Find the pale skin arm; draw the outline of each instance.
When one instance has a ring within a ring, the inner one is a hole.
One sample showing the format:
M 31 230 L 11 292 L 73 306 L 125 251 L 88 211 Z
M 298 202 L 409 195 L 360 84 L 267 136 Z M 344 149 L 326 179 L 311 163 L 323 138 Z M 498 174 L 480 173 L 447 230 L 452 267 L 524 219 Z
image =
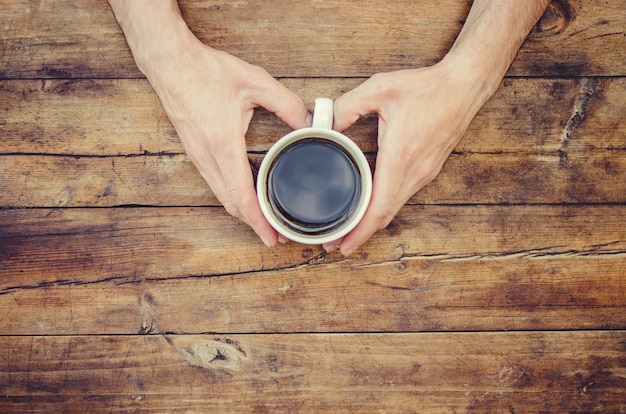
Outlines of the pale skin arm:
M 145 74 L 159 97 L 168 116 L 176 130 L 186 153 L 227 211 L 249 225 L 267 246 L 274 246 L 277 241 L 285 242 L 270 225 L 263 216 L 258 203 L 246 149 L 245 136 L 255 107 L 263 107 L 274 113 L 293 129 L 301 128 L 310 123 L 310 115 L 303 101 L 261 68 L 203 44 L 190 31 L 182 17 L 176 0 L 108 0 L 125 35 L 139 69 Z
M 335 100 L 334 130 L 343 131 L 364 115 L 375 112 L 378 116 L 378 150 L 371 203 L 361 223 L 343 239 L 324 245 L 327 251 L 339 250 L 348 257 L 377 231 L 386 227 L 410 197 L 435 178 L 446 160 L 465 132 L 474 116 L 495 92 L 525 39 L 548 5 L 549 0 L 475 0 L 465 23 L 452 48 L 440 62 L 430 67 L 374 75 L 358 87 Z

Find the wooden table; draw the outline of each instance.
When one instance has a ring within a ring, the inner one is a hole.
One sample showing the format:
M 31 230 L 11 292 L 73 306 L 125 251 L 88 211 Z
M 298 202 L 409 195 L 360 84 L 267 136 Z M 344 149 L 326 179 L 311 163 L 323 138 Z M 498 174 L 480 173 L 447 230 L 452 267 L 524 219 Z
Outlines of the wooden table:
M 435 181 L 413 197 L 392 223 L 349 258 L 294 243 L 267 250 L 249 228 L 226 214 L 185 154 L 155 94 L 135 66 L 123 36 L 105 0 L 0 0 L 0 412 L 318 412 L 322 413 L 469 412 L 489 413 L 572 412 L 626 413 L 626 23 L 626 0 L 555 0 L 527 40 L 497 94 L 483 108 Z M 190 28 L 205 42 L 267 69 L 312 106 L 315 96 L 338 97 L 376 72 L 431 65 L 445 54 L 461 27 L 472 2 L 453 0 L 411 2 L 351 1 L 180 1 Z M 250 161 L 257 166 L 267 148 L 289 129 L 267 111 L 257 111 L 248 134 Z M 376 150 L 376 118 L 367 116 L 347 131 L 373 160 Z

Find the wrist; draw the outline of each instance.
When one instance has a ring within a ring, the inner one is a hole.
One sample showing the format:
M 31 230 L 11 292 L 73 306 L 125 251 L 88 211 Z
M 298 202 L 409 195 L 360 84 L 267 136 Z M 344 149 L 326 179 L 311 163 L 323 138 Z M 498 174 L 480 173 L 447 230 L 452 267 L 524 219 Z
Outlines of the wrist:
M 503 70 L 496 65 L 490 65 L 489 62 L 464 54 L 450 51 L 437 65 L 446 72 L 451 80 L 458 90 L 463 90 L 465 95 L 473 106 L 477 112 L 498 89 L 504 76 L 506 69 Z
M 136 63 L 141 72 L 148 77 L 155 67 L 172 64 L 181 54 L 185 50 L 195 42 L 198 42 L 185 23 L 175 0 L 154 2 L 150 0 L 108 0 L 123 31 Z
M 528 34 L 547 6 L 549 0 L 525 0 L 521 2 L 501 0 L 474 0 L 465 24 L 447 55 L 442 59 L 442 64 L 449 67 L 462 70 L 462 76 L 478 85 L 487 99 L 496 91 Z
M 130 46 L 138 68 L 149 79 L 163 68 L 173 68 L 180 67 L 184 54 L 191 50 L 199 41 L 189 30 L 183 21 L 182 25 L 179 23 L 160 28 L 135 44 Z

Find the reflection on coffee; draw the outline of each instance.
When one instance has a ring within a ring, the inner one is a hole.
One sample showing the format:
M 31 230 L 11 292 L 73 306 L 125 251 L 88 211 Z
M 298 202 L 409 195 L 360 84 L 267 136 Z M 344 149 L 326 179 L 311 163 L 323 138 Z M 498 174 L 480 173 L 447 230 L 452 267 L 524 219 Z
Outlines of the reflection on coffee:
M 346 222 L 357 206 L 361 192 L 361 183 L 359 170 L 352 157 L 338 145 L 331 141 L 323 138 L 310 138 L 297 141 L 284 149 L 275 159 L 270 169 L 267 180 L 268 199 L 281 222 L 299 232 L 307 234 L 323 234 L 334 230 Z

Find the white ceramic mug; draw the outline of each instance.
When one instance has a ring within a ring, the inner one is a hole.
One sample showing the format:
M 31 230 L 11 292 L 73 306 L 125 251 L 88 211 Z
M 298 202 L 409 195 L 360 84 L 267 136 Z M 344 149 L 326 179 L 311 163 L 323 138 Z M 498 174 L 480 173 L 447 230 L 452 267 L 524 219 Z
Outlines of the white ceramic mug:
M 263 214 L 274 229 L 289 239 L 304 244 L 324 244 L 341 238 L 353 229 L 361 220 L 369 204 L 372 191 L 372 174 L 368 163 L 362 151 L 349 137 L 332 129 L 333 119 L 333 100 L 326 98 L 316 98 L 312 127 L 295 130 L 280 139 L 272 146 L 263 160 L 257 176 L 257 195 Z

